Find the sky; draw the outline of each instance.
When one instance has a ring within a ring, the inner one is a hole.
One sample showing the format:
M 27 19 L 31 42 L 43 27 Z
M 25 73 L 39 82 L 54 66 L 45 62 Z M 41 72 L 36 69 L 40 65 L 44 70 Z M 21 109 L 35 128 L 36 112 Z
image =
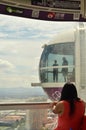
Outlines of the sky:
M 39 62 L 41 54 L 43 50 L 42 46 L 46 43 L 47 43 L 54 38 L 53 37 L 57 35 L 61 31 L 74 28 L 76 24 L 76 22 L 54 22 L 48 21 L 36 20 L 24 18 L 17 17 L 13 16 L 9 16 L 0 14 L 0 87 L 31 87 L 31 83 L 38 82 L 39 82 L 39 71 L 38 73 L 39 66 Z

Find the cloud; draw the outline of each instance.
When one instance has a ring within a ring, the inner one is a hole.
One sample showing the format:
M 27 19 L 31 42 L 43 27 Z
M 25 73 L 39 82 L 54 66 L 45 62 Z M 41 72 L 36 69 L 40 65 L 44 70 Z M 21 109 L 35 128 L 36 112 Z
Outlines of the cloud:
M 49 38 L 61 30 L 64 30 L 65 29 L 74 27 L 75 23 L 71 22 L 68 23 L 64 22 L 54 22 L 38 20 L 28 19 L 18 17 L 1 15 L 0 18 L 0 27 L 2 31 L 2 34 L 4 31 L 4 37 L 9 38 L 16 38 L 14 39 L 22 38 L 26 38 L 28 39 L 31 38 L 29 39 L 34 38 Z M 5 20 L 3 22 L 3 19 L 7 19 Z
M 40 43 L 40 41 L 28 40 L 30 41 L 23 39 L 25 40 L 15 40 L 9 39 L 11 40 L 3 40 L 5 39 L 1 40 L 0 55 L 1 59 L 2 58 L 2 62 L 0 63 L 4 63 L 2 65 L 2 73 L 4 74 L 4 78 L 5 76 L 10 74 L 11 81 L 12 80 L 14 79 L 11 77 L 15 77 L 15 74 L 17 77 L 17 75 L 22 78 L 22 74 L 26 79 L 26 77 L 30 75 L 30 76 L 34 74 L 35 76 L 37 72 L 38 74 L 38 70 L 39 60 L 35 57 L 40 57 L 42 52 L 42 48 L 41 47 L 43 43 Z M 9 59 L 7 60 L 3 60 L 4 59 Z M 18 80 L 18 78 L 15 79 Z
M 6 60 L 0 59 L 0 71 L 3 72 L 11 71 L 15 68 L 13 64 Z
M 0 32 L 0 38 L 4 38 L 8 36 L 8 34 L 4 34 L 4 32 Z
M 0 67 L 1 67 L 5 68 L 3 67 L 10 68 L 11 68 L 11 69 L 15 67 L 12 65 L 12 64 L 5 60 L 0 59 Z

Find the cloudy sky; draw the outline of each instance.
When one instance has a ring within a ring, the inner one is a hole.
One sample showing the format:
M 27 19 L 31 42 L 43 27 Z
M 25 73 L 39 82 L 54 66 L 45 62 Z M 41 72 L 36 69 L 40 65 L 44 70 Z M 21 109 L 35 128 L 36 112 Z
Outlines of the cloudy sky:
M 68 22 L 53 22 L 47 21 L 35 20 L 23 18 L 16 17 L 12 16 L 0 15 L 0 87 L 30 87 L 32 82 L 39 82 L 38 69 L 39 61 L 42 51 L 42 45 L 49 42 L 55 35 L 64 30 L 66 31 L 67 29 L 72 28 L 76 25 L 76 23 Z

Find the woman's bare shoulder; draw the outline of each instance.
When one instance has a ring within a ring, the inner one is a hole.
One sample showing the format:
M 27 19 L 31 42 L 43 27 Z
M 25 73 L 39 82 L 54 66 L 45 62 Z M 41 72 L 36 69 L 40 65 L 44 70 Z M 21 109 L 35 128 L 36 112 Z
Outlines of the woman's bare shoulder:
M 62 115 L 64 111 L 64 105 L 63 101 L 59 101 L 53 108 L 53 111 L 55 114 Z

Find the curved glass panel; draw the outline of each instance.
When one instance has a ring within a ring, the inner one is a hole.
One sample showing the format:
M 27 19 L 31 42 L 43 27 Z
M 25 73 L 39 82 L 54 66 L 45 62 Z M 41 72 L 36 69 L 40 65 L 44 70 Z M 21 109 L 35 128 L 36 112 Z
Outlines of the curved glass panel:
M 74 69 L 75 61 L 75 44 L 72 42 L 68 43 L 63 43 L 55 44 L 47 46 L 45 46 L 44 50 L 41 57 L 40 64 L 40 78 L 41 82 L 65 82 L 69 80 L 74 81 L 75 81 L 75 67 Z

